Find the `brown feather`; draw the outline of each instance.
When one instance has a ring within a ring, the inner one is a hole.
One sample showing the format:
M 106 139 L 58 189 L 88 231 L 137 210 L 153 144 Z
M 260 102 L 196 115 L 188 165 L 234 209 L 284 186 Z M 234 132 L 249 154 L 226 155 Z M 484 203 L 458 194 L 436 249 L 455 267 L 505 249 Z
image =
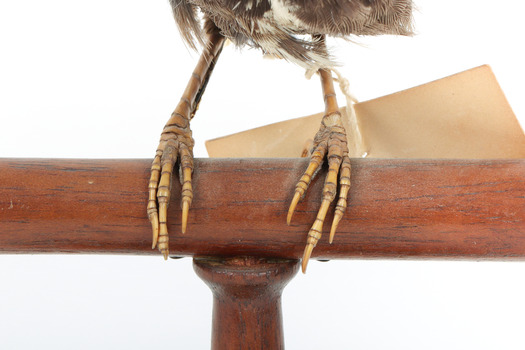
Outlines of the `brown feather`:
M 176 21 L 183 37 L 190 47 L 195 48 L 204 41 L 198 9 L 203 13 L 206 22 L 211 22 L 221 30 L 221 34 L 228 38 L 238 46 L 247 45 L 261 49 L 265 53 L 276 55 L 308 68 L 313 66 L 322 67 L 335 65 L 324 47 L 315 39 L 315 35 L 325 35 L 346 38 L 353 35 L 379 35 L 383 34 L 412 35 L 412 0 L 170 0 Z

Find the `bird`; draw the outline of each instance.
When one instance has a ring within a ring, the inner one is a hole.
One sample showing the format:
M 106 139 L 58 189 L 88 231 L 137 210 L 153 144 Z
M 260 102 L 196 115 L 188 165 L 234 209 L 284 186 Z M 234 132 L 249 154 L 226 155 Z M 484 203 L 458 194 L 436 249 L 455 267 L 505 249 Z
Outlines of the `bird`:
M 167 210 L 170 199 L 174 168 L 178 167 L 181 184 L 182 233 L 186 233 L 189 211 L 193 197 L 192 177 L 194 140 L 190 126 L 218 58 L 226 41 L 230 41 L 238 47 L 251 47 L 261 50 L 263 54 L 283 59 L 311 71 L 319 72 L 324 98 L 325 110 L 320 127 L 308 152 L 309 164 L 295 187 L 287 218 L 289 225 L 298 202 L 305 194 L 311 181 L 324 162 L 328 162 L 328 170 L 323 187 L 321 204 L 316 218 L 307 235 L 301 270 L 305 271 L 314 248 L 321 237 L 323 224 L 331 204 L 339 193 L 328 242 L 332 243 L 338 225 L 346 210 L 350 185 L 351 166 L 346 135 L 335 94 L 331 70 L 337 65 L 326 44 L 326 37 L 344 38 L 351 41 L 352 37 L 384 34 L 409 36 L 413 34 L 413 0 L 170 0 L 174 18 L 184 42 L 190 49 L 203 50 L 180 101 L 163 129 L 152 164 L 148 192 L 147 212 L 153 231 L 152 248 L 158 248 L 165 260 L 169 255 L 169 239 L 167 225 Z

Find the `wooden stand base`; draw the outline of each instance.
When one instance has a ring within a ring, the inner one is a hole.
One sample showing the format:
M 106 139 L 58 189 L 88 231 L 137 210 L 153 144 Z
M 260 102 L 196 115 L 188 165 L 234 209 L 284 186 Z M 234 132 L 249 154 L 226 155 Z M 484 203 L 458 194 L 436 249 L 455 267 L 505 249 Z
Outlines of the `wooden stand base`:
M 297 272 L 299 264 L 299 260 L 271 259 L 244 257 L 238 258 L 194 258 L 193 263 L 196 273 L 211 289 L 214 297 L 212 329 L 212 350 L 240 349 L 284 349 L 284 340 L 282 323 L 281 300 L 282 291 L 286 285 Z

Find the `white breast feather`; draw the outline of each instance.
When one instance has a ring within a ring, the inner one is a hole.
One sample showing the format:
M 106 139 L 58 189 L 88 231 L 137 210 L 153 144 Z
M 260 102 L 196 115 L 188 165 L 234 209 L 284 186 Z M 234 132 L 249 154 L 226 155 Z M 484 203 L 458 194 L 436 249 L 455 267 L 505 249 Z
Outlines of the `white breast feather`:
M 283 27 L 292 29 L 293 30 L 304 30 L 305 26 L 303 22 L 293 14 L 298 6 L 292 7 L 285 4 L 283 0 L 270 0 L 271 10 L 264 15 L 269 17 L 271 16 L 275 23 Z

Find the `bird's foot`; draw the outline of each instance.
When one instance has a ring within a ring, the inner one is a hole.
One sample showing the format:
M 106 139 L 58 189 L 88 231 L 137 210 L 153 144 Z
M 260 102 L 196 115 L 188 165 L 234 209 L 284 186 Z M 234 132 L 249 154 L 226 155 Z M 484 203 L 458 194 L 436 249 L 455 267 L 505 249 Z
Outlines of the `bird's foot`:
M 192 180 L 193 164 L 193 147 L 194 143 L 189 126 L 181 127 L 179 122 L 178 125 L 168 123 L 161 134 L 161 138 L 151 169 L 151 175 L 149 185 L 149 196 L 147 208 L 148 217 L 152 225 L 153 235 L 153 240 L 152 249 L 157 247 L 166 260 L 169 254 L 169 241 L 167 225 L 167 210 L 169 203 L 172 184 L 172 174 L 175 165 L 179 164 L 179 175 L 182 186 L 181 200 L 182 214 L 182 233 L 185 233 L 187 224 L 189 208 L 193 198 Z
M 329 242 L 332 243 L 337 227 L 346 209 L 348 193 L 350 188 L 350 176 L 351 168 L 348 153 L 346 134 L 339 111 L 324 116 L 320 128 L 315 137 L 310 155 L 310 161 L 306 170 L 296 186 L 295 193 L 289 208 L 287 219 L 289 225 L 297 204 L 304 195 L 312 179 L 320 168 L 325 158 L 328 160 L 329 169 L 325 181 L 322 193 L 322 202 L 315 221 L 310 229 L 308 233 L 307 244 L 303 255 L 302 268 L 304 273 L 312 252 L 318 241 L 321 237 L 323 224 L 330 204 L 335 198 L 337 191 L 337 185 L 339 182 L 339 196 L 330 233 Z

